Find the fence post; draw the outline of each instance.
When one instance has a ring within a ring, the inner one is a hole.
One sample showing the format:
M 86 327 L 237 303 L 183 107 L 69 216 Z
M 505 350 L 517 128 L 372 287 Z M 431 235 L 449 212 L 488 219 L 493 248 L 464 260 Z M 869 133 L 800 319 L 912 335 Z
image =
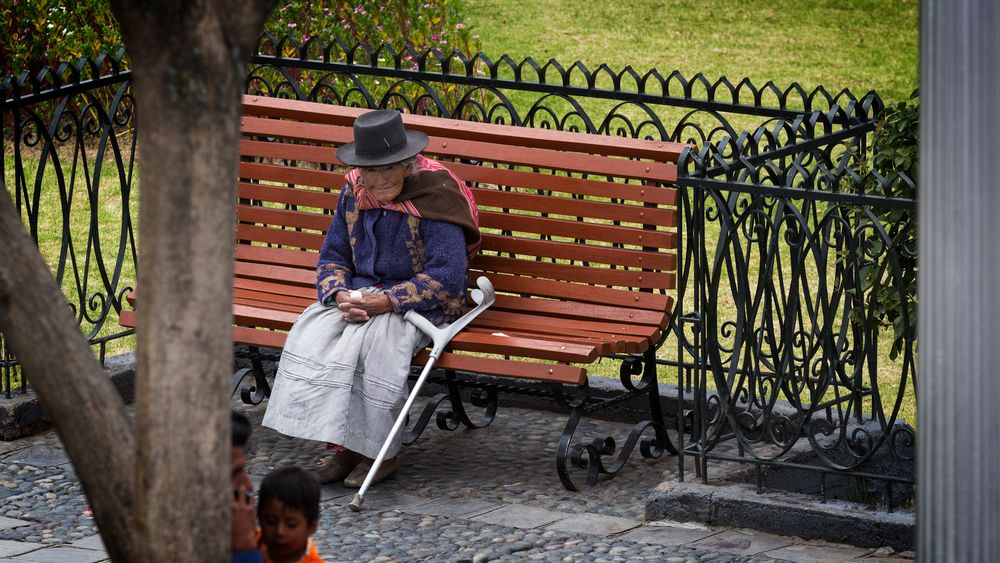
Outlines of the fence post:
M 997 215 L 1000 208 L 1000 108 L 998 104 L 1000 47 L 1000 6 L 993 0 L 964 0 L 957 2 L 921 2 L 921 92 L 919 229 L 919 322 L 920 354 L 918 420 L 918 556 L 921 561 L 1000 561 L 1000 445 L 995 404 L 1000 398 L 1000 298 L 1000 247 Z

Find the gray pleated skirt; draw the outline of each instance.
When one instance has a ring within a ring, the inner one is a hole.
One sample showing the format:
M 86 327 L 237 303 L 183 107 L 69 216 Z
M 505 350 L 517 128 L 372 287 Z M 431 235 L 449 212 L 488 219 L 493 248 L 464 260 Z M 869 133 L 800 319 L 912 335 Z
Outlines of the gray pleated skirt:
M 285 435 L 337 444 L 370 458 L 376 457 L 408 395 L 407 379 L 413 355 L 429 343 L 429 338 L 396 313 L 380 314 L 361 324 L 345 322 L 338 307 L 315 303 L 305 310 L 291 329 L 281 356 L 273 388 L 262 424 Z M 386 458 L 394 456 L 401 446 L 402 432 L 394 440 Z

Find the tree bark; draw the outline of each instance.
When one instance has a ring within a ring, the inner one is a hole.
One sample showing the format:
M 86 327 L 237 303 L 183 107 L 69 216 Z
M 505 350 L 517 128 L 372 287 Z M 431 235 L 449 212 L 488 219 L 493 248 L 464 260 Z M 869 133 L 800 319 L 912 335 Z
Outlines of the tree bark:
M 0 270 L 0 332 L 4 333 L 61 439 L 88 498 L 108 553 L 115 561 L 137 561 L 136 541 L 130 527 L 135 514 L 133 471 L 135 464 L 134 435 L 121 398 L 96 359 L 71 312 L 62 292 L 25 229 L 0 177 L 0 256 L 4 257 Z
M 137 107 L 140 178 L 140 223 L 137 328 L 137 437 L 136 526 L 145 550 L 140 561 L 224 561 L 230 554 L 228 497 L 230 445 L 227 382 L 232 370 L 232 289 L 236 187 L 241 99 L 250 54 L 272 1 L 268 0 L 180 0 L 135 2 L 112 0 L 112 9 L 119 20 L 134 71 L 134 91 Z

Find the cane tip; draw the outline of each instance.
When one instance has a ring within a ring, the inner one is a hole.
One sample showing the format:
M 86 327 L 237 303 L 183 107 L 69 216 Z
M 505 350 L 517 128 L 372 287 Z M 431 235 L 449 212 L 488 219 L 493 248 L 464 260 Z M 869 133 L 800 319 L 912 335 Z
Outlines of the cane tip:
M 352 512 L 360 512 L 362 503 L 363 503 L 363 498 L 360 494 L 356 494 L 353 499 L 348 505 Z

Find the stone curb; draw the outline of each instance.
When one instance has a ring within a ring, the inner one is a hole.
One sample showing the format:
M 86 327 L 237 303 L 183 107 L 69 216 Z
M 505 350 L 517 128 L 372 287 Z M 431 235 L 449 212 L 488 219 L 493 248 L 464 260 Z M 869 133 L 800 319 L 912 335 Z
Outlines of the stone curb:
M 914 512 L 906 510 L 888 511 L 870 509 L 844 501 L 820 501 L 810 496 L 779 491 L 758 492 L 754 486 L 739 484 L 706 484 L 687 482 L 664 482 L 652 491 L 646 502 L 646 520 L 696 521 L 715 526 L 749 528 L 777 534 L 793 534 L 800 537 L 865 547 L 889 546 L 898 551 L 908 551 L 914 548 L 916 536 Z
M 10 399 L 0 398 L 0 440 L 11 441 L 51 429 L 51 424 L 36 394 L 29 387 L 26 393 L 15 395 Z M 105 359 L 105 372 L 127 404 L 133 402 L 135 386 L 135 357 L 132 352 Z
M 9 441 L 47 430 L 52 426 L 36 396 L 29 386 L 28 393 L 7 399 L 0 399 L 0 440 Z M 107 358 L 104 369 L 127 404 L 133 401 L 135 386 L 135 353 L 127 353 Z M 551 398 L 513 393 L 500 392 L 501 406 L 526 408 L 534 410 L 563 413 L 569 412 Z M 627 402 L 624 407 L 615 407 L 592 414 L 594 419 L 633 423 L 641 420 L 643 415 L 641 406 L 637 404 L 630 408 Z M 592 397 L 601 398 L 612 397 L 622 392 L 622 386 L 619 379 L 593 375 L 588 377 Z M 660 402 L 664 413 L 669 419 L 677 411 L 678 397 L 676 385 L 660 384 Z M 489 381 L 506 384 L 511 381 L 462 372 L 462 376 L 477 381 Z M 429 384 L 422 390 L 421 395 L 427 396 L 446 391 L 443 385 Z M 521 387 L 542 391 L 546 389 L 546 385 L 529 382 L 519 382 Z M 249 361 L 239 357 L 236 367 L 249 367 Z M 686 408 L 690 407 L 690 394 L 685 392 L 684 403 Z M 272 362 L 265 362 L 265 368 L 273 370 Z M 632 402 L 639 403 L 647 399 L 639 398 Z

